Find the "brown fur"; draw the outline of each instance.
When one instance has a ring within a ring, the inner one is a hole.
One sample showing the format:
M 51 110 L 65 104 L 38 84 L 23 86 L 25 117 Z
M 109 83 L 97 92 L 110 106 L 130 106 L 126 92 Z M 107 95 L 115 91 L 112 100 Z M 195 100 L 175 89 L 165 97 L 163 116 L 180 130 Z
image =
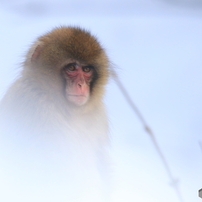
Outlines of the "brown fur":
M 33 65 L 41 68 L 40 72 L 41 71 L 49 77 L 51 75 L 53 80 L 61 79 L 59 73 L 64 61 L 71 59 L 77 60 L 91 65 L 95 67 L 98 77 L 92 89 L 90 102 L 88 104 L 85 108 L 91 107 L 94 105 L 101 99 L 104 92 L 104 86 L 107 81 L 109 73 L 109 62 L 104 50 L 100 45 L 95 37 L 94 37 L 88 32 L 79 28 L 69 27 L 60 27 L 38 38 L 38 40 L 34 43 L 34 47 L 36 46 L 35 44 L 40 44 L 41 48 L 37 62 Z M 30 66 L 30 58 L 33 53 L 33 48 L 31 48 L 28 54 L 27 60 L 25 61 L 25 65 L 23 73 L 23 77 L 29 76 L 30 71 L 37 71 Z

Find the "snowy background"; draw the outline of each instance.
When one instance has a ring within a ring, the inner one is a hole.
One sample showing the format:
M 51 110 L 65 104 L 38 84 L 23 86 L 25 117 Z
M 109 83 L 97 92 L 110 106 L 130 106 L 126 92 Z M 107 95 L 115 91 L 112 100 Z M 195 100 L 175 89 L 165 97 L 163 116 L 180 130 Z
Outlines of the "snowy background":
M 2 97 L 5 91 L 14 79 L 18 71 L 19 64 L 23 61 L 23 57 L 29 46 L 39 35 L 43 34 L 57 26 L 64 25 L 77 25 L 87 29 L 96 35 L 108 53 L 110 59 L 116 68 L 120 78 L 125 87 L 152 129 L 159 145 L 171 169 L 172 174 L 178 181 L 179 188 L 184 202 L 196 202 L 202 200 L 198 196 L 198 191 L 202 186 L 202 48 L 202 2 L 198 0 L 141 0 L 87 0 L 59 0 L 55 1 L 23 0 L 14 1 L 10 0 L 0 0 L 0 7 L 0 65 L 0 97 Z M 117 184 L 120 184 L 114 197 L 116 201 L 137 202 L 180 202 L 161 161 L 149 136 L 145 131 L 141 123 L 128 104 L 112 79 L 107 87 L 107 93 L 105 99 L 109 115 L 112 141 L 112 156 L 114 160 Z

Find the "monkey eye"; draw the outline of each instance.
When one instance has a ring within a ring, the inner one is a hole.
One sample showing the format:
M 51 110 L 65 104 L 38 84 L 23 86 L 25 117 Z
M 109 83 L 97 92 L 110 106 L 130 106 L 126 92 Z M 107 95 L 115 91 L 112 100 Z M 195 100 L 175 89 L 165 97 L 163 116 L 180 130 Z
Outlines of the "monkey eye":
M 82 68 L 84 72 L 89 73 L 90 72 L 92 68 L 89 66 L 85 66 Z
M 71 71 L 75 71 L 76 69 L 75 64 L 71 64 L 73 63 L 69 64 L 65 66 L 65 70 Z

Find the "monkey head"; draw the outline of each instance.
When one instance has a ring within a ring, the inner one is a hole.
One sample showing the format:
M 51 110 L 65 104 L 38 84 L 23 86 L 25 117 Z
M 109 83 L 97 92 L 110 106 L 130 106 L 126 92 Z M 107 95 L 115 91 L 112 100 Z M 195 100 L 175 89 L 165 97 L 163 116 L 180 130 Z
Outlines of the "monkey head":
M 49 91 L 58 91 L 60 94 L 70 105 L 78 107 L 87 105 L 89 103 L 95 102 L 95 100 L 100 100 L 103 94 L 104 86 L 106 84 L 109 73 L 109 62 L 104 50 L 95 37 L 88 32 L 78 27 L 61 27 L 55 29 L 48 33 L 38 38 L 29 51 L 24 66 L 25 66 L 23 74 L 28 76 L 32 71 L 32 81 L 36 76 L 41 88 L 49 88 Z

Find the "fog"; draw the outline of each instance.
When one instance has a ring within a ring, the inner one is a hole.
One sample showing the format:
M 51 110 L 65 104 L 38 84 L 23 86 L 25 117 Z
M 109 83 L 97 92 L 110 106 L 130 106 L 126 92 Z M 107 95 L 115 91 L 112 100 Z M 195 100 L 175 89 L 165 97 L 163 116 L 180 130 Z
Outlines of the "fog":
M 178 182 L 178 186 L 184 202 L 199 202 L 198 191 L 202 186 L 201 170 L 202 166 L 202 150 L 200 146 L 202 129 L 202 109 L 201 105 L 202 95 L 202 87 L 201 83 L 202 77 L 202 61 L 201 57 L 202 49 L 202 4 L 198 1 L 165 1 L 155 0 L 133 1 L 129 0 L 125 1 L 67 1 L 34 1 L 23 0 L 19 1 L 1 1 L 0 13 L 1 25 L 0 31 L 1 35 L 0 42 L 1 61 L 0 74 L 0 92 L 2 97 L 6 90 L 17 76 L 26 51 L 35 39 L 53 28 L 62 25 L 77 25 L 89 30 L 96 35 L 106 50 L 111 62 L 124 86 L 154 133 L 157 142 L 169 166 L 174 177 Z M 112 201 L 165 202 L 169 201 L 176 202 L 180 201 L 161 160 L 150 138 L 136 114 L 134 114 L 115 82 L 111 79 L 107 87 L 106 95 L 104 100 L 107 108 L 110 125 L 111 151 L 111 157 L 114 164 L 113 172 L 114 180 L 114 187 L 112 193 Z M 21 194 L 34 201 L 43 189 L 43 196 L 50 194 L 50 189 L 44 186 L 36 188 L 39 190 L 34 197 L 18 184 L 4 184 L 0 183 L 0 187 L 4 194 L 0 194 L 5 197 L 1 200 L 7 202 L 7 195 L 14 200 Z M 42 197 L 42 201 L 64 201 L 63 194 L 65 195 L 64 186 L 55 184 L 50 188 L 59 194 L 59 199 Z M 0 168 L 0 177 L 4 183 L 8 178 Z M 59 177 L 67 179 L 64 174 Z M 42 170 L 34 171 L 35 175 Z M 10 190 L 15 190 L 15 193 L 10 193 Z

